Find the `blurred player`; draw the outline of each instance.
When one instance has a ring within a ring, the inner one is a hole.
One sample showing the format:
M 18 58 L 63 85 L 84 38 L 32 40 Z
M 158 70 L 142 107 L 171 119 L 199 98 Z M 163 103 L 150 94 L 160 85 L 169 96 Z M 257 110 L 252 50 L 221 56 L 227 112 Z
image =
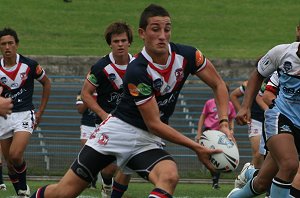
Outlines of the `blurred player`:
M 248 183 L 241 189 L 235 189 L 230 193 L 228 197 L 251 197 L 265 192 L 268 187 L 271 186 L 270 197 L 289 197 L 291 184 L 297 172 L 299 164 L 298 154 L 300 150 L 299 146 L 300 138 L 300 120 L 299 113 L 300 109 L 299 100 L 299 93 L 300 82 L 299 78 L 300 68 L 300 42 L 295 42 L 290 44 L 284 44 L 278 45 L 273 48 L 259 61 L 258 68 L 252 74 L 249 80 L 249 84 L 243 102 L 242 107 L 237 116 L 237 120 L 238 124 L 244 124 L 248 122 L 250 118 L 249 106 L 250 106 L 254 95 L 256 94 L 263 79 L 277 70 L 279 78 L 279 92 L 273 107 L 265 111 L 265 126 L 266 146 L 269 153 L 257 175 L 253 177 L 253 172 L 251 169 L 245 172 Z
M 3 57 L 1 60 L 0 71 L 0 84 L 3 88 L 2 96 L 13 99 L 13 106 L 12 113 L 5 118 L 0 117 L 0 136 L 2 151 L 8 167 L 8 175 L 14 187 L 17 194 L 21 197 L 29 197 L 30 193 L 30 189 L 26 182 L 26 173 L 27 167 L 23 155 L 32 133 L 35 128 L 39 124 L 49 98 L 50 90 L 50 81 L 46 75 L 42 67 L 35 61 L 25 57 L 17 53 L 19 41 L 17 34 L 13 29 L 5 28 L 0 31 L 0 46 Z M 34 112 L 34 108 L 32 100 L 35 79 L 42 84 L 43 90 L 40 105 L 37 112 Z
M 111 24 L 107 27 L 104 35 L 107 43 L 112 51 L 104 57 L 99 60 L 96 64 L 91 67 L 91 70 L 87 76 L 82 89 L 82 96 L 85 103 L 92 111 L 96 113 L 96 125 L 98 125 L 107 118 L 108 114 L 119 104 L 123 91 L 123 77 L 125 74 L 128 63 L 132 60 L 132 56 L 129 52 L 129 48 L 133 40 L 132 30 L 126 23 L 120 22 L 116 22 Z M 112 164 L 101 171 L 102 181 L 102 198 L 111 197 L 121 197 L 126 190 L 127 190 L 130 179 L 130 174 L 123 174 L 119 170 L 113 183 L 112 179 L 118 167 L 114 164 Z M 95 101 L 94 97 L 94 93 L 97 92 L 97 97 Z

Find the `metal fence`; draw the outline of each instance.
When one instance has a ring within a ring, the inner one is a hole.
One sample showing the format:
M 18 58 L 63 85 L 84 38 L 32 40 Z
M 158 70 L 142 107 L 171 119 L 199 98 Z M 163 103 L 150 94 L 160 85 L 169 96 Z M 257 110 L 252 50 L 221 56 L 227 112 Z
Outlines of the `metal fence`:
M 26 150 L 25 155 L 28 166 L 28 175 L 58 176 L 64 174 L 75 158 L 81 147 L 80 142 L 80 115 L 77 111 L 76 106 L 76 96 L 82 85 L 84 77 L 80 76 L 50 76 L 52 83 L 51 95 L 46 109 L 39 127 L 33 134 L 29 145 Z M 170 125 L 187 136 L 193 139 L 196 134 L 198 120 L 206 100 L 213 97 L 211 89 L 197 78 L 191 76 L 186 83 L 178 99 L 176 108 L 174 114 L 170 120 Z M 199 172 L 205 172 L 206 170 L 197 159 L 193 151 L 166 141 L 166 150 L 172 154 L 178 164 L 179 171 L 181 176 L 192 177 Z M 251 155 L 250 144 L 248 140 L 247 131 L 246 127 L 235 126 L 235 131 L 240 153 L 240 165 L 251 159 Z M 34 98 L 35 107 L 38 107 L 42 90 L 40 84 L 36 83 Z M 244 79 L 225 79 L 232 89 L 238 86 Z

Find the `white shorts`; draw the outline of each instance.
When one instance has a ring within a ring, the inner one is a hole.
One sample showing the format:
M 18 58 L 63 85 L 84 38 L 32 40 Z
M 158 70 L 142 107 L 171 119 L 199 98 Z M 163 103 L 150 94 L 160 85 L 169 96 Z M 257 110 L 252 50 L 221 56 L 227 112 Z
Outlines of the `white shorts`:
M 133 126 L 113 116 L 109 116 L 106 120 L 101 123 L 96 129 L 94 133 L 91 135 L 86 144 L 94 149 L 100 153 L 107 155 L 112 155 L 116 156 L 117 160 L 117 165 L 122 169 L 132 157 L 142 152 L 154 149 L 162 149 L 162 142 L 160 138 L 149 132 Z
M 94 132 L 95 128 L 95 127 L 88 126 L 86 125 L 81 125 L 80 128 L 80 133 L 81 131 L 80 138 L 81 139 L 85 140 L 89 139 L 90 135 Z
M 6 139 L 12 137 L 14 132 L 28 132 L 32 134 L 34 126 L 35 120 L 35 115 L 33 110 L 28 110 L 30 111 L 16 112 L 11 113 L 13 114 L 8 115 L 6 119 L 2 117 L 0 117 L 0 139 Z
M 251 118 L 251 122 L 248 126 L 248 134 L 249 138 L 255 136 L 261 136 L 262 134 L 262 122 L 252 119 Z

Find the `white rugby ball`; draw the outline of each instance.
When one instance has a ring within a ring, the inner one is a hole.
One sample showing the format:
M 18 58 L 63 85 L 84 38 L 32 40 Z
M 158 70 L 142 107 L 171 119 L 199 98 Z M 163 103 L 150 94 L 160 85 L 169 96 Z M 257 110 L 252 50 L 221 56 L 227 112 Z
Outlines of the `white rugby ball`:
M 239 153 L 237 145 L 232 141 L 230 141 L 224 133 L 220 131 L 216 130 L 208 130 L 203 132 L 201 137 L 199 143 L 204 146 L 211 149 L 220 149 L 224 152 L 220 153 L 214 154 L 211 156 L 210 161 L 217 171 L 226 172 L 230 172 L 234 170 L 238 167 L 239 161 Z

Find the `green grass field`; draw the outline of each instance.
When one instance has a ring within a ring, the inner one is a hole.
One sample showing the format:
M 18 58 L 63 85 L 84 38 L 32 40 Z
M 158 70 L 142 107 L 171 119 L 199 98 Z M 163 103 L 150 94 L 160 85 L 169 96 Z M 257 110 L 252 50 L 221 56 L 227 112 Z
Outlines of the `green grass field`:
M 300 7 L 299 1 L 293 0 L 220 0 L 216 1 L 202 0 L 189 0 L 185 1 L 177 0 L 132 0 L 128 1 L 122 0 L 75 0 L 71 3 L 65 3 L 61 0 L 0 0 L 0 10 L 1 16 L 0 27 L 9 26 L 16 29 L 21 40 L 19 51 L 24 54 L 37 55 L 102 55 L 107 53 L 109 49 L 103 38 L 103 33 L 108 24 L 117 20 L 127 21 L 133 28 L 135 35 L 131 53 L 136 53 L 141 49 L 142 43 L 137 34 L 138 22 L 140 14 L 145 7 L 151 3 L 159 3 L 168 9 L 172 17 L 173 28 L 172 41 L 188 44 L 198 47 L 208 58 L 222 58 L 255 59 L 276 44 L 295 41 L 295 27 L 300 19 L 299 13 Z
M 221 189 L 217 190 L 212 189 L 210 184 L 186 184 L 180 183 L 177 187 L 173 198 L 223 198 L 227 196 L 227 195 L 233 187 L 233 184 L 221 184 Z M 123 197 L 126 198 L 138 198 L 147 197 L 148 193 L 153 189 L 152 185 L 148 183 L 130 183 L 129 187 L 126 193 Z M 78 198 L 92 198 L 101 197 L 99 187 L 99 183 L 97 189 L 88 189 L 83 192 Z M 8 189 L 7 191 L 0 191 L 0 198 L 11 198 L 15 196 L 15 193 L 12 186 L 9 182 L 6 182 Z M 31 188 L 32 193 L 39 187 L 45 185 L 50 183 L 43 181 L 36 182 L 38 181 L 28 181 Z M 261 198 L 265 196 L 260 196 Z

